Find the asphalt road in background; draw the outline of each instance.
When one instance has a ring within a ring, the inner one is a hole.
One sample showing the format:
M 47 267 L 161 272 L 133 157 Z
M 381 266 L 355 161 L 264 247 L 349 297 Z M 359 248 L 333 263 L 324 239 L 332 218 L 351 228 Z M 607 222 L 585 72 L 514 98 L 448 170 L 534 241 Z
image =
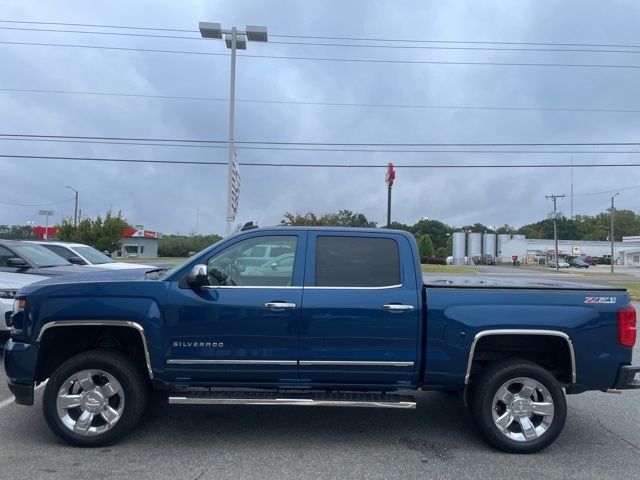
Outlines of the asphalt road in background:
M 601 479 L 640 478 L 640 391 L 627 391 L 620 395 L 592 392 L 568 397 L 569 413 L 564 431 L 556 442 L 542 453 L 528 456 L 504 454 L 487 446 L 474 431 L 467 419 L 461 397 L 435 392 L 419 392 L 417 409 L 404 411 L 380 409 L 292 407 L 164 405 L 160 402 L 150 408 L 148 417 L 133 434 L 117 445 L 98 449 L 80 449 L 67 446 L 49 431 L 42 416 L 39 389 L 34 408 L 8 403 L 0 407 L 0 480 L 36 479 L 229 479 L 261 478 L 296 479 L 304 478 L 441 479 L 555 479 L 596 478 Z M 0 368 L 0 405 L 9 398 L 4 369 Z M 636 348 L 634 355 L 639 359 L 640 349 Z

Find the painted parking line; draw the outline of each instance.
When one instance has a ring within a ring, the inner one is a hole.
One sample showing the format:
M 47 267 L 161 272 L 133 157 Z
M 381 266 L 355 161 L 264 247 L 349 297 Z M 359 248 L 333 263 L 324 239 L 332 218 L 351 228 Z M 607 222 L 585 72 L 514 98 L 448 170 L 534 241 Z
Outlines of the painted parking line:
M 5 407 L 14 403 L 15 397 L 11 397 L 0 402 L 0 409 L 2 409 Z M 37 391 L 46 385 L 47 381 L 46 381 L 36 386 L 38 387 L 35 387 L 34 391 Z

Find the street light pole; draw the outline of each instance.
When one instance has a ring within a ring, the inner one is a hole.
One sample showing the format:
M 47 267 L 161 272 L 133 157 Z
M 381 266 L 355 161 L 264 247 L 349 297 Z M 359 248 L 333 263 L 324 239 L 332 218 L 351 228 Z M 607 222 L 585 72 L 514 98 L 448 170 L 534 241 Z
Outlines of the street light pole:
M 234 192 L 234 183 L 239 181 L 235 165 L 235 142 L 234 138 L 235 120 L 235 89 L 236 53 L 237 49 L 245 50 L 247 41 L 268 42 L 267 28 L 263 26 L 251 26 L 247 25 L 245 31 L 240 31 L 234 26 L 230 30 L 222 29 L 219 23 L 199 22 L 199 28 L 202 38 L 221 39 L 224 33 L 226 45 L 231 51 L 230 93 L 229 100 L 229 129 L 228 152 L 228 186 L 227 191 L 226 236 L 230 235 L 237 208 L 237 200 L 239 183 Z
M 228 178 L 227 201 L 227 210 L 225 236 L 229 236 L 231 233 L 232 223 L 235 216 L 232 210 L 232 183 L 234 155 L 235 106 L 235 81 L 236 59 L 237 35 L 237 27 L 231 28 L 231 67 L 229 113 L 229 130 L 228 153 Z
M 75 189 L 69 186 L 66 186 L 67 189 L 72 189 L 75 193 L 75 200 L 74 219 L 74 227 L 78 226 L 77 225 L 78 219 L 78 196 L 79 192 Z
M 610 236 L 611 250 L 610 269 L 611 273 L 614 273 L 614 218 L 615 214 L 614 199 L 620 193 L 617 193 L 611 197 L 610 220 Z
M 558 245 L 557 224 L 557 215 L 556 202 L 558 198 L 563 198 L 566 196 L 564 195 L 546 195 L 545 198 L 547 199 L 551 198 L 553 202 L 553 227 L 554 233 L 555 255 L 555 261 L 556 271 L 559 271 Z

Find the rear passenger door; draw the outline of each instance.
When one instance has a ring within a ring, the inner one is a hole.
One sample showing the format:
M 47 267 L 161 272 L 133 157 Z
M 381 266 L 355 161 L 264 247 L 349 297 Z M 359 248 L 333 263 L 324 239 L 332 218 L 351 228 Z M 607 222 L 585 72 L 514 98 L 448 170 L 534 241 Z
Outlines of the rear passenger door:
M 375 385 L 400 387 L 412 384 L 417 380 L 418 365 L 420 296 L 411 247 L 408 239 L 401 235 L 352 233 L 348 232 L 338 234 L 309 231 L 302 315 L 300 327 L 299 368 L 301 382 L 311 384 Z M 402 258 L 411 260 L 401 263 Z

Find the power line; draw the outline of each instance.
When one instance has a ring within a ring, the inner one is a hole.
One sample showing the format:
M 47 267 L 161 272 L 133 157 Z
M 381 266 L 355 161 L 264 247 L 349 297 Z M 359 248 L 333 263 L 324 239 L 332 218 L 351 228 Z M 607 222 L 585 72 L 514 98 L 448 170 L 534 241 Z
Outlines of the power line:
M 258 58 L 284 60 L 316 61 L 325 62 L 356 63 L 396 64 L 417 65 L 430 65 L 505 66 L 540 67 L 594 68 L 629 69 L 640 69 L 640 65 L 625 64 L 561 63 L 527 62 L 499 62 L 489 61 L 485 62 L 463 61 L 410 60 L 384 59 L 345 58 L 333 57 L 309 57 L 303 56 L 269 55 L 241 54 L 242 58 Z M 66 44 L 35 42 L 0 41 L 0 44 L 19 46 L 38 46 L 72 48 L 81 48 L 120 51 L 133 51 L 151 53 L 161 53 L 191 55 L 220 56 L 230 56 L 226 53 L 219 53 L 184 50 L 173 50 L 107 46 L 72 44 Z
M 328 43 L 292 41 L 270 40 L 269 44 L 276 44 L 300 46 L 354 48 L 402 49 L 423 50 L 477 51 L 537 52 L 604 53 L 639 54 L 639 50 L 629 50 L 593 48 L 576 48 L 526 47 L 464 46 L 446 46 L 430 44 L 426 45 L 399 45 L 395 44 L 389 45 L 354 43 Z M 204 39 L 200 36 L 187 36 L 141 33 L 76 30 L 45 28 L 33 28 L 0 26 L 0 30 L 58 33 L 134 37 L 168 39 L 193 40 L 200 41 Z M 300 36 L 296 38 L 310 38 L 308 37 Z
M 13 203 L 2 201 L 0 201 L 0 204 L 12 206 L 18 206 L 29 207 L 42 206 L 57 205 L 63 203 L 68 202 L 74 199 L 73 197 L 67 199 L 59 201 L 46 203 L 26 204 L 18 203 Z
M 29 155 L 16 155 L 0 154 L 0 158 L 15 159 L 31 159 L 56 160 L 106 162 L 129 163 L 198 165 L 229 165 L 226 161 L 163 160 L 119 158 L 85 157 Z M 568 168 L 571 164 L 399 164 L 394 167 L 401 168 L 426 169 L 458 169 L 463 168 L 467 169 L 478 168 L 486 169 L 505 168 Z M 293 163 L 279 162 L 275 163 L 255 162 L 239 162 L 243 166 L 266 167 L 290 167 L 313 168 L 373 168 L 377 169 L 388 168 L 388 164 L 356 164 L 316 163 Z M 610 168 L 639 167 L 640 163 L 582 163 L 572 165 L 578 168 L 594 168 L 603 167 Z
M 383 108 L 445 109 L 492 110 L 521 111 L 556 111 L 579 112 L 626 113 L 640 113 L 640 109 L 591 108 L 569 107 L 537 107 L 515 106 L 489 106 L 455 105 L 404 104 L 351 103 L 347 102 L 324 102 L 285 100 L 237 99 L 234 101 L 242 103 L 275 104 L 318 106 L 360 107 Z M 104 96 L 108 96 L 159 99 L 228 102 L 229 98 L 200 96 L 160 95 L 141 94 L 117 92 L 72 91 L 64 90 L 7 88 L 0 88 L 0 91 L 9 92 L 35 93 Z
M 295 147 L 238 146 L 237 146 L 235 147 L 240 150 L 264 150 L 310 152 L 327 152 L 331 153 L 338 152 L 371 153 L 442 153 L 446 154 L 455 153 L 488 154 L 559 154 L 564 155 L 568 153 L 575 154 L 640 154 L 640 151 L 629 151 L 611 150 L 605 151 L 577 150 L 471 150 L 449 149 L 445 150 L 421 149 L 382 149 L 332 148 L 325 148 L 311 147 L 307 148 Z M 166 143 L 94 140 L 53 139 L 25 138 L 8 138 L 0 137 L 0 141 L 17 141 L 42 142 L 92 144 L 136 146 L 207 148 L 227 149 L 227 145 Z
M 316 146 L 375 147 L 500 147 L 528 147 L 571 146 L 640 146 L 640 142 L 530 142 L 526 143 L 512 142 L 465 143 L 461 142 L 437 143 L 378 143 L 370 142 L 366 143 L 346 142 L 308 142 L 245 140 L 246 141 L 236 140 L 235 144 L 246 145 L 275 145 Z M 130 137 L 84 136 L 56 135 L 9 133 L 0 133 L 0 137 L 51 138 L 98 140 L 166 142 L 227 144 L 229 140 L 189 139 L 161 138 Z
M 280 38 L 307 39 L 341 41 L 368 41 L 402 43 L 423 43 L 464 44 L 499 45 L 557 46 L 565 47 L 614 48 L 640 48 L 640 45 L 632 44 L 592 43 L 566 42 L 542 42 L 536 41 L 526 42 L 504 41 L 490 41 L 438 39 L 407 39 L 376 37 L 338 36 L 320 35 L 277 34 L 269 33 L 269 37 Z M 101 24 L 71 23 L 7 20 L 0 20 L 0 23 L 42 25 L 119 29 L 132 30 L 155 31 L 191 33 L 199 33 L 198 29 L 187 29 L 152 27 L 129 26 Z
M 633 186 L 617 188 L 612 190 L 608 190 L 596 192 L 584 193 L 580 194 L 576 194 L 573 196 L 590 196 L 594 195 L 607 194 L 622 191 L 640 188 L 640 185 L 637 185 Z

